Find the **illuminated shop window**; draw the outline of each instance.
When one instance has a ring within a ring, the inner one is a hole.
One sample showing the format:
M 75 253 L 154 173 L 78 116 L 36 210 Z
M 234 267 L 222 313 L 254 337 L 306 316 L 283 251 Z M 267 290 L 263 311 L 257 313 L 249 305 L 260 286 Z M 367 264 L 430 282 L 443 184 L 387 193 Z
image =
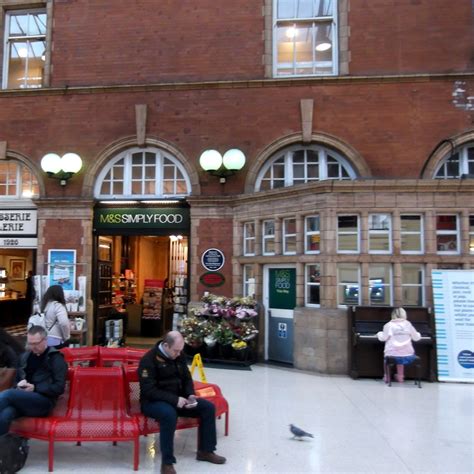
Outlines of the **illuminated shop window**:
M 278 77 L 326 75 L 332 75 L 337 74 L 337 0 L 274 0 L 273 30 L 274 46 L 274 76 Z
M 30 169 L 23 164 L 22 163 L 8 160 L 0 160 L 0 195 L 2 198 L 21 199 L 28 199 L 39 196 L 39 188 L 37 179 Z
M 102 198 L 132 198 L 183 197 L 190 194 L 191 187 L 189 178 L 182 164 L 174 157 L 168 153 L 158 149 L 140 149 L 136 148 L 123 152 L 108 164 L 100 174 L 97 183 L 95 197 Z
M 313 254 L 320 253 L 320 218 L 318 214 L 313 216 L 307 216 L 305 219 L 305 253 L 309 254 Z
M 355 179 L 356 174 L 348 162 L 342 156 L 335 152 L 318 146 L 303 147 L 297 146 L 277 153 L 264 164 L 258 175 L 256 182 L 255 191 L 261 191 L 292 186 L 316 181 L 332 179 L 340 180 Z
M 3 75 L 3 88 L 25 89 L 30 88 L 42 88 L 46 56 L 46 27 L 47 17 L 45 9 L 32 10 L 7 11 L 5 18 L 5 33 Z
M 309 264 L 305 266 L 305 279 L 306 283 L 305 288 L 305 306 L 313 306 L 320 307 L 320 298 L 321 276 L 321 265 L 318 263 L 315 264 Z
M 404 306 L 424 306 L 424 266 L 419 264 L 401 264 L 401 276 L 402 300 Z
M 467 177 L 471 178 L 474 177 L 474 144 L 471 143 L 456 150 L 456 152 L 452 153 L 441 162 L 435 173 L 435 178 L 440 179 L 454 179 L 462 177 Z

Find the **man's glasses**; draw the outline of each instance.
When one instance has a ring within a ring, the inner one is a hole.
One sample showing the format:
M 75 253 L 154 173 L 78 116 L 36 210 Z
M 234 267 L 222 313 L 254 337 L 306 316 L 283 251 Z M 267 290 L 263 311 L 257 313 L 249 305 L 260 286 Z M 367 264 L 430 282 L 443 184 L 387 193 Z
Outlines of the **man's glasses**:
M 43 342 L 46 338 L 42 338 L 42 339 L 36 342 L 29 342 L 29 341 L 27 342 L 28 346 L 37 346 Z

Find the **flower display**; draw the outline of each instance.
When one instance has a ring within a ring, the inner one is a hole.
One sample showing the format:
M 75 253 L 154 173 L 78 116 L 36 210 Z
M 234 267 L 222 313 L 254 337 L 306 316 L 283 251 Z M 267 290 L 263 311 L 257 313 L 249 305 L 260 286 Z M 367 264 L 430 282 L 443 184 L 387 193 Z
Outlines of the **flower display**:
M 255 338 L 258 333 L 254 320 L 258 315 L 256 301 L 250 297 L 238 297 L 228 298 L 211 294 L 206 294 L 201 300 L 203 304 L 201 307 L 193 309 L 190 316 L 184 319 L 181 328 L 186 343 L 197 340 L 204 340 L 207 344 L 212 345 L 216 341 L 221 345 L 231 345 L 236 350 L 240 350 L 247 347 L 249 341 Z

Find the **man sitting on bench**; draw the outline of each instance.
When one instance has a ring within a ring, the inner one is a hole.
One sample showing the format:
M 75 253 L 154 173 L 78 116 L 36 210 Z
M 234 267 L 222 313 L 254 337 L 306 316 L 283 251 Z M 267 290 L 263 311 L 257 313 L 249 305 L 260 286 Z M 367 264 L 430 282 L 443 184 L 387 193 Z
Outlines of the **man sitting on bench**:
M 160 446 L 162 457 L 161 474 L 176 474 L 173 464 L 177 462 L 174 453 L 174 435 L 178 417 L 190 417 L 199 418 L 199 448 L 195 459 L 216 464 L 224 464 L 227 459 L 214 453 L 217 441 L 216 436 L 215 407 L 210 401 L 195 397 L 192 378 L 186 363 L 185 357 L 181 354 L 184 347 L 184 340 L 181 334 L 175 330 L 166 334 L 163 339 L 157 343 L 155 347 L 146 353 L 140 362 L 138 371 L 140 384 L 140 399 L 142 411 L 145 415 L 156 420 L 160 423 Z
M 18 382 L 15 387 L 4 391 L 0 393 L 0 435 L 6 434 L 9 430 L 10 425 L 13 420 L 21 416 L 36 417 L 46 417 L 54 407 L 59 396 L 64 392 L 68 368 L 62 353 L 53 347 L 47 347 L 47 331 L 42 326 L 32 326 L 27 333 L 27 345 L 29 349 L 21 356 L 20 365 L 17 375 Z

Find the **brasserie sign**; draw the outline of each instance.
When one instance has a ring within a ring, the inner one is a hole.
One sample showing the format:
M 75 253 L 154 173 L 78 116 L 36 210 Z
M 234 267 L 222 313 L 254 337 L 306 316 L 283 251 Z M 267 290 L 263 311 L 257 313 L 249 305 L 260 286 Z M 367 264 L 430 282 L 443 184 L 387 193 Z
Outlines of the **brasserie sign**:
M 37 233 L 37 210 L 31 209 L 22 209 L 6 210 L 0 210 L 0 236 L 35 236 Z
M 185 229 L 189 228 L 189 208 L 99 208 L 95 210 L 94 219 L 94 227 L 97 229 L 126 229 L 149 228 Z

